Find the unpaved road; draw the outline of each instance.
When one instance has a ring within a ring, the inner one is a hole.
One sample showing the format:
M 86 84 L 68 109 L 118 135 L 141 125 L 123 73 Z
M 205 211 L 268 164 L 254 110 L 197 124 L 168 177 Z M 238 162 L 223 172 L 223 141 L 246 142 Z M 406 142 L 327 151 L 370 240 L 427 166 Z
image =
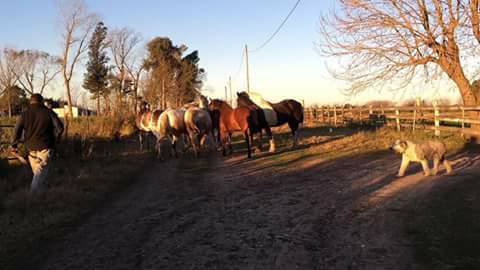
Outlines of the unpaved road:
M 318 159 L 303 159 L 283 167 L 261 168 L 262 159 L 245 161 L 243 155 L 225 159 L 218 156 L 198 159 L 184 158 L 162 162 L 140 177 L 130 189 L 103 206 L 69 234 L 42 250 L 32 264 L 35 269 L 414 269 L 419 267 L 414 259 L 411 243 L 403 236 L 402 223 L 407 211 L 405 205 L 421 201 L 433 187 L 446 186 L 463 178 L 465 174 L 478 174 L 478 161 L 475 154 L 465 153 L 454 157 L 454 167 L 458 171 L 452 176 L 423 177 L 417 167 L 413 167 L 405 178 L 395 178 L 400 158 L 386 151 L 369 154 L 323 162 Z

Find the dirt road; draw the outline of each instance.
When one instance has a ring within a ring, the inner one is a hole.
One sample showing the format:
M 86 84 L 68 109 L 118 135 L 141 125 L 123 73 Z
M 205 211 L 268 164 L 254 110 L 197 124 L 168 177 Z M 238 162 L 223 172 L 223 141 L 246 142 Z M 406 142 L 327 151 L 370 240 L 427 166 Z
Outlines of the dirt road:
M 136 184 L 97 211 L 71 233 L 42 251 L 32 262 L 36 269 L 411 269 L 420 267 L 415 261 L 411 241 L 404 237 L 403 224 L 412 204 L 421 203 L 433 188 L 447 186 L 461 180 L 467 174 L 477 174 L 478 161 L 473 154 L 466 153 L 454 157 L 454 167 L 458 170 L 455 176 L 422 177 L 418 167 L 412 167 L 407 176 L 399 179 L 395 177 L 400 158 L 388 152 L 377 152 L 370 154 L 327 161 L 309 158 L 301 159 L 285 166 L 269 167 L 262 166 L 263 158 L 247 161 L 241 156 L 224 159 L 219 156 L 197 159 L 187 157 L 160 163 L 140 177 Z

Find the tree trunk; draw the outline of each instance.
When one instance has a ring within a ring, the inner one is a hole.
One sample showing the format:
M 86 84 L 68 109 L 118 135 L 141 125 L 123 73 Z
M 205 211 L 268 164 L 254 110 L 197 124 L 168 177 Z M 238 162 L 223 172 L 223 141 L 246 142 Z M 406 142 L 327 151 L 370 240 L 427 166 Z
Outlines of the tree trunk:
M 8 113 L 9 117 L 12 117 L 12 113 L 11 98 L 11 90 L 12 88 L 10 87 L 8 88 L 7 89 L 7 97 Z
M 100 114 L 100 95 L 97 95 L 97 116 L 101 115 Z

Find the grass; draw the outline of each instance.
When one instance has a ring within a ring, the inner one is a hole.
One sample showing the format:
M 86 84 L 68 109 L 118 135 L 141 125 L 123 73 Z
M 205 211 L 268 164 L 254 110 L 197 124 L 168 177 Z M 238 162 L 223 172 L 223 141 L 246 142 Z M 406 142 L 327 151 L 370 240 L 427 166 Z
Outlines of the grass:
M 0 260 L 1 269 L 21 269 L 23 263 L 35 253 L 35 249 L 44 247 L 45 243 L 52 240 L 66 232 L 115 193 L 132 183 L 143 168 L 151 163 L 151 153 L 138 153 L 138 143 L 132 134 L 134 130 L 132 119 L 115 119 L 107 117 L 87 117 L 76 119 L 70 123 L 68 140 L 62 141 L 58 147 L 58 157 L 53 161 L 49 177 L 49 189 L 46 193 L 39 195 L 31 195 L 28 190 L 31 179 L 31 172 L 29 168 L 5 159 L 7 144 L 0 151 Z M 11 128 L 0 130 L 0 141 L 10 141 L 13 132 Z M 13 124 L 15 120 L 2 118 L 0 124 Z
M 259 158 L 257 161 L 263 167 L 273 166 L 278 167 L 287 166 L 292 164 L 310 159 L 316 159 L 329 160 L 341 157 L 346 157 L 369 152 L 380 151 L 386 151 L 391 144 L 397 139 L 404 139 L 419 142 L 432 139 L 439 139 L 445 143 L 449 153 L 454 153 L 463 149 L 466 142 L 464 138 L 456 134 L 448 133 L 442 133 L 441 138 L 436 138 L 432 132 L 418 131 L 414 133 L 407 131 L 398 132 L 386 127 L 375 130 L 354 130 L 346 128 L 314 127 L 301 129 L 300 148 L 295 150 L 284 151 L 277 154 Z M 288 147 L 291 142 L 291 137 L 285 133 L 277 136 L 277 146 L 282 147 Z
M 51 180 L 51 188 L 45 195 L 31 196 L 27 190 L 30 180 L 29 170 L 23 167 L 10 165 L 0 159 L 0 264 L 4 270 L 21 268 L 21 263 L 46 242 L 64 233 L 105 201 L 117 190 L 125 187 L 137 178 L 138 172 L 148 164 L 151 156 L 136 152 L 138 145 L 135 139 L 128 135 L 132 132 L 131 119 L 83 118 L 72 122 L 69 129 L 70 139 L 61 145 L 60 159 L 54 165 Z M 387 128 L 381 128 L 376 131 L 346 128 L 314 127 L 303 127 L 300 133 L 300 147 L 290 151 L 291 138 L 287 128 L 275 129 L 276 142 L 279 152 L 274 155 L 264 154 L 255 155 L 254 162 L 263 167 L 275 167 L 294 166 L 298 163 L 313 159 L 327 160 L 386 149 L 395 140 L 400 138 L 421 141 L 434 138 L 433 133 L 420 131 L 415 132 L 397 132 Z M 179 171 L 202 175 L 209 169 L 211 160 L 200 159 L 193 162 L 181 162 L 178 166 Z M 461 150 L 465 143 L 464 139 L 455 134 L 443 133 L 440 139 L 446 143 L 448 150 L 452 153 Z M 234 146 L 236 151 L 243 151 L 245 147 L 243 140 L 236 138 Z

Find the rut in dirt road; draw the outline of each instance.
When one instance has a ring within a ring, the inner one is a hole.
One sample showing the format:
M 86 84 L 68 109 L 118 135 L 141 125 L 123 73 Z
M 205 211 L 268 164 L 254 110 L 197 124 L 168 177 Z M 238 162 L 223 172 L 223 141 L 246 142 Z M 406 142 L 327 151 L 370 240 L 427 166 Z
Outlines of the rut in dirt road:
M 244 161 L 243 156 L 225 160 L 219 157 L 199 159 L 188 158 L 161 163 L 141 179 L 127 192 L 101 209 L 76 230 L 48 250 L 49 257 L 42 263 L 43 269 L 407 269 L 416 268 L 410 243 L 401 233 L 406 203 L 423 197 L 442 176 L 424 179 L 419 172 L 409 171 L 410 175 L 402 179 L 394 177 L 399 165 L 399 158 L 385 151 L 323 162 L 318 159 L 301 160 L 284 167 L 262 167 L 262 158 Z

